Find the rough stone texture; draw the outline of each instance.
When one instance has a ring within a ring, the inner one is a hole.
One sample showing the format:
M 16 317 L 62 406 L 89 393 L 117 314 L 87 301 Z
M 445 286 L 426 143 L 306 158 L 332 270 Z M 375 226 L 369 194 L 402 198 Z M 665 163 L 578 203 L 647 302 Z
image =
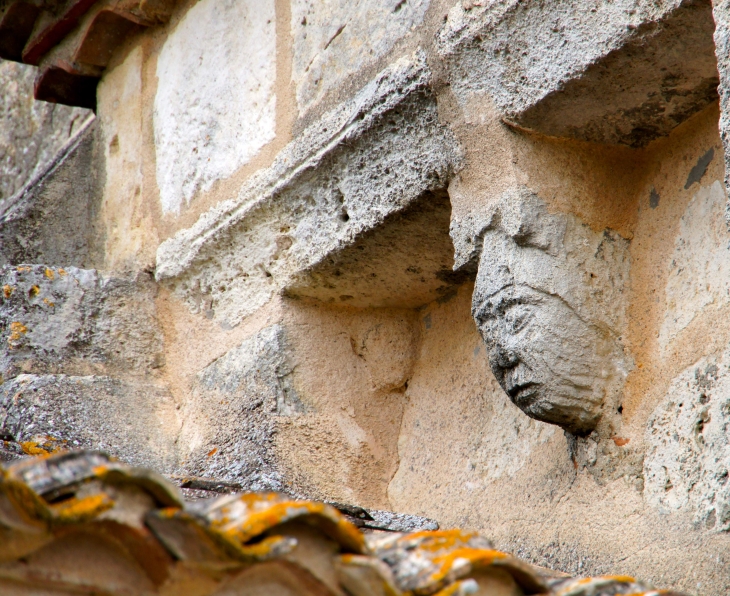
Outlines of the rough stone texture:
M 717 308 L 730 303 L 730 235 L 723 221 L 726 198 L 723 186 L 716 180 L 712 185 L 700 188 L 686 209 L 679 223 L 679 229 L 675 241 L 666 288 L 666 307 L 659 340 L 665 350 L 671 341 L 710 305 Z
M 274 442 L 277 416 L 290 416 L 305 411 L 291 383 L 292 367 L 284 330 L 279 324 L 266 328 L 249 338 L 201 371 L 196 377 L 191 396 L 183 408 L 184 423 L 181 438 L 184 473 L 214 478 L 237 483 L 250 490 L 282 490 L 282 473 L 278 470 Z
M 162 334 L 158 325 L 154 300 L 156 286 L 147 274 L 140 273 L 136 280 L 107 277 L 93 270 L 67 269 L 40 265 L 0 268 L 0 283 L 3 292 L 0 301 L 0 371 L 6 379 L 21 372 L 87 374 L 103 371 L 115 371 L 128 377 L 149 374 L 164 363 Z
M 725 183 L 726 191 L 730 189 L 730 2 L 726 0 L 713 0 L 713 15 L 716 26 L 714 33 L 715 52 L 719 77 L 718 93 L 720 98 L 721 111 L 719 125 L 720 133 L 724 149 L 725 163 Z M 730 225 L 730 202 L 727 202 L 725 217 L 729 227 Z
M 87 448 L 103 450 L 135 465 L 151 466 L 160 471 L 171 471 L 177 463 L 175 444 L 179 428 L 174 401 L 166 388 L 149 383 L 115 379 L 107 376 L 81 376 L 22 374 L 0 385 L 0 434 L 6 439 L 12 439 L 32 449 L 35 444 L 51 440 L 60 448 Z
M 168 37 L 160 53 L 157 64 L 158 89 L 154 102 L 154 127 L 157 158 L 157 176 L 163 212 L 178 213 L 200 192 L 208 190 L 215 181 L 228 177 L 245 164 L 275 135 L 275 97 L 273 88 L 276 76 L 275 0 L 203 0 L 192 6 Z
M 93 115 L 89 110 L 35 101 L 33 97 L 33 82 L 37 71 L 32 67 L 12 62 L 0 61 L 0 132 L 0 210 L 4 210 L 7 201 L 43 172 L 64 147 Z
M 610 229 L 598 234 L 574 217 L 548 213 L 544 203 L 526 188 L 507 193 L 491 210 L 481 213 L 483 224 L 455 244 L 481 250 L 474 294 L 472 312 L 489 351 L 490 365 L 497 380 L 513 402 L 532 418 L 560 425 L 572 433 L 584 433 L 593 430 L 604 411 L 614 411 L 630 365 L 618 340 L 626 327 L 626 297 L 630 264 L 627 241 Z M 468 225 L 456 220 L 451 233 L 460 237 Z
M 90 268 L 97 266 L 102 258 L 103 240 L 96 225 L 102 193 L 105 170 L 100 146 L 97 122 L 90 120 L 53 158 L 39 177 L 12 198 L 0 203 L 0 264 L 43 263 L 53 266 L 71 266 Z
M 645 493 L 648 502 L 665 512 L 682 511 L 692 515 L 696 524 L 705 529 L 726 532 L 730 530 L 730 350 L 721 354 L 704 358 L 687 369 L 674 379 L 665 398 L 656 409 L 649 421 L 646 432 L 647 452 L 644 465 Z
M 445 192 L 428 192 L 401 211 L 387 216 L 379 226 L 361 235 L 350 245 L 329 254 L 327 258 L 311 269 L 295 276 L 287 285 L 286 291 L 289 296 L 308 296 L 329 303 L 342 304 L 355 307 L 386 307 L 415 308 L 452 293 L 456 285 L 471 277 L 471 272 L 453 272 L 453 246 L 448 233 L 452 207 Z
M 296 95 L 299 108 L 303 113 L 318 101 L 328 91 L 344 83 L 361 69 L 389 52 L 398 41 L 421 23 L 431 0 L 388 0 L 380 2 L 337 0 L 322 2 L 315 0 L 294 0 L 291 9 L 291 26 L 294 52 L 292 70 L 292 79 L 296 87 Z
M 203 215 L 193 227 L 182 231 L 160 245 L 157 255 L 156 279 L 166 281 L 197 311 L 204 303 L 218 321 L 231 327 L 270 299 L 271 294 L 287 285 L 292 276 L 317 265 L 333 252 L 352 243 L 362 233 L 381 224 L 388 215 L 400 211 L 427 192 L 443 188 L 459 161 L 458 150 L 450 133 L 439 124 L 435 101 L 427 87 L 431 76 L 422 53 L 398 61 L 365 87 L 358 95 L 313 125 L 283 150 L 271 167 L 257 174 L 244 186 L 236 200 L 223 202 Z
M 555 3 L 526 3 L 510 1 L 485 3 L 465 2 L 454 5 L 438 37 L 438 49 L 449 65 L 452 88 L 463 101 L 471 93 L 487 92 L 508 122 L 554 136 L 569 136 L 595 142 L 618 143 L 639 147 L 658 137 L 667 135 L 673 128 L 714 101 L 718 81 L 712 41 L 714 25 L 709 1 L 664 0 L 657 2 L 630 0 L 608 3 L 596 0 Z

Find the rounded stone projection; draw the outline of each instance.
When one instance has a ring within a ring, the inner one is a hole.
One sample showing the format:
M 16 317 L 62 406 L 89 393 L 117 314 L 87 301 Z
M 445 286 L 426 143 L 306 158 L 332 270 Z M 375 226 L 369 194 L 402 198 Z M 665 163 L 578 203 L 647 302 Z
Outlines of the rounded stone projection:
M 496 379 L 515 405 L 532 418 L 557 425 L 574 434 L 586 434 L 594 429 L 604 412 L 616 407 L 630 362 L 621 345 L 621 335 L 625 325 L 625 303 L 624 294 L 629 272 L 628 241 L 609 228 L 598 234 L 571 215 L 549 213 L 541 200 L 527 188 L 507 192 L 490 210 L 481 226 L 481 252 L 471 311 L 489 351 L 489 361 Z

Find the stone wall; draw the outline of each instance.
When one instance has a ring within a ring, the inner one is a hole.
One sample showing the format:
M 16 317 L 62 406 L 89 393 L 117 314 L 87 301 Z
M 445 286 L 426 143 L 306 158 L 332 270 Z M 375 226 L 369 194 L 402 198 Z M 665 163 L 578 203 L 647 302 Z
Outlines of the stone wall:
M 96 171 L 77 200 L 61 190 L 31 193 L 41 215 L 59 194 L 83 209 L 76 248 L 58 225 L 34 226 L 33 243 L 21 241 L 23 214 L 0 225 L 14 248 L 6 254 L 1 319 L 5 350 L 0 409 L 6 435 L 27 441 L 39 434 L 107 449 L 166 472 L 422 515 L 489 535 L 498 547 L 572 574 L 623 572 L 701 595 L 730 593 L 727 375 L 730 338 L 730 235 L 725 223 L 726 5 L 698 0 L 549 1 L 543 3 L 411 0 L 341 2 L 192 0 L 178 5 L 168 23 L 136 35 L 116 49 L 99 83 L 96 128 L 68 154 L 76 159 L 44 184 L 63 190 L 72 167 Z M 69 314 L 74 333 L 44 338 L 44 297 Z M 66 268 L 79 285 L 43 277 L 47 264 Z M 61 394 L 69 400 L 63 425 L 50 415 Z
M 34 101 L 32 92 L 35 69 L 13 62 L 0 61 L 0 87 L 3 91 L 0 100 L 0 210 L 4 209 L 6 203 L 29 182 L 39 177 L 57 156 L 67 142 L 79 132 L 93 115 L 89 110 Z

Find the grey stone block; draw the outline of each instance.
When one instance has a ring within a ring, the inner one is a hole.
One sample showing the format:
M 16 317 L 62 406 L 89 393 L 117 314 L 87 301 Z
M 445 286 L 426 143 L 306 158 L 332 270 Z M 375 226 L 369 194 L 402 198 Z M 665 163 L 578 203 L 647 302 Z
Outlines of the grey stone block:
M 0 373 L 7 379 L 22 372 L 86 374 L 117 372 L 125 376 L 142 376 L 163 365 L 164 359 L 162 334 L 157 322 L 155 305 L 156 285 L 148 274 L 126 279 L 108 277 L 94 270 L 52 267 L 41 265 L 21 265 L 0 267 L 0 347 Z
M 89 110 L 33 100 L 33 85 L 38 70 L 31 66 L 8 61 L 0 60 L 0 89 L 4 90 L 0 96 L 0 213 L 4 209 L 8 201 L 42 173 L 63 149 L 68 140 L 74 136 L 89 118 L 93 118 L 93 113 Z
M 36 375 L 22 374 L 0 385 L 0 431 L 2 438 L 32 444 L 51 440 L 61 447 L 99 449 L 134 465 L 150 467 L 160 471 L 173 470 L 176 463 L 176 438 L 179 427 L 175 405 L 166 389 L 148 382 L 123 381 L 103 376 Z
M 18 193 L 0 203 L 0 264 L 42 263 L 53 266 L 95 267 L 102 261 L 103 236 L 95 226 L 103 192 L 104 180 L 104 164 L 103 147 L 98 138 L 100 133 L 95 121 L 91 121 L 47 163 L 45 168 Z
M 487 92 L 507 122 L 553 136 L 567 136 L 595 142 L 624 144 L 637 147 L 666 134 L 683 121 L 716 100 L 718 82 L 712 37 L 714 26 L 710 1 L 663 0 L 651 3 L 642 0 L 545 2 L 524 2 L 513 1 L 495 3 L 461 2 L 453 7 L 437 38 L 438 53 L 446 60 L 452 89 L 462 100 L 471 93 Z
M 291 383 L 293 367 L 283 327 L 275 325 L 262 330 L 206 367 L 197 375 L 190 398 L 183 408 L 184 421 L 181 442 L 184 473 L 231 482 L 251 490 L 282 490 L 282 478 L 277 466 L 274 442 L 277 416 L 290 416 L 305 411 Z

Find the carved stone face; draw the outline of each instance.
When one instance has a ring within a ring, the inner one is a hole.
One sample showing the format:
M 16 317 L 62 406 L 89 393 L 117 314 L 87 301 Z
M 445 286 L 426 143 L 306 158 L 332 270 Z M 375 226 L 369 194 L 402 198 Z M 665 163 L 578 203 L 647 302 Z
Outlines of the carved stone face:
M 490 366 L 498 382 L 514 403 L 532 418 L 559 425 L 576 434 L 591 431 L 600 415 L 606 394 L 612 381 L 617 378 L 615 367 L 616 350 L 611 339 L 603 336 L 598 328 L 582 320 L 570 306 L 560 298 L 524 285 L 509 285 L 475 306 L 474 316 L 482 336 L 488 348 Z
M 558 213 L 550 214 L 537 196 L 525 190 L 507 195 L 488 212 L 468 245 L 480 248 L 479 263 L 472 304 L 472 314 L 488 349 L 491 368 L 497 380 L 514 403 L 532 418 L 557 425 L 575 434 L 584 434 L 594 429 L 603 413 L 617 404 L 630 362 L 623 350 L 620 338 L 625 327 L 625 294 L 630 264 L 627 241 L 611 230 L 596 233 L 575 217 Z

